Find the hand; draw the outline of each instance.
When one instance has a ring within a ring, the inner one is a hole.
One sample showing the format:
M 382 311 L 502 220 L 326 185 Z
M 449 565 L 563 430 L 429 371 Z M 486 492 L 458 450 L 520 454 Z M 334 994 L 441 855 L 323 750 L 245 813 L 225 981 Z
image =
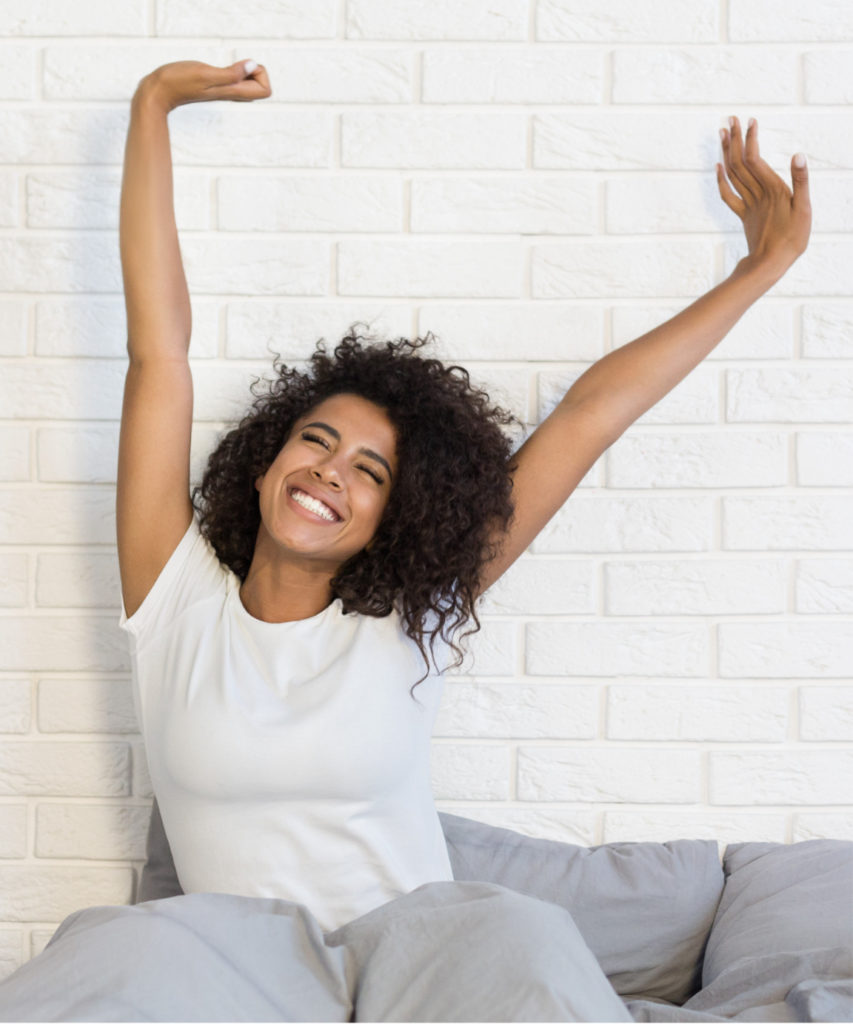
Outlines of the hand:
M 760 156 L 757 137 L 757 121 L 753 120 L 744 143 L 738 119 L 733 117 L 731 133 L 724 129 L 721 133 L 726 172 L 731 183 L 727 181 L 721 164 L 717 163 L 717 180 L 722 199 L 743 222 L 749 253 L 747 261 L 780 277 L 806 248 L 811 228 L 811 212 L 807 167 L 797 167 L 792 157 L 791 170 L 794 193 Z
M 263 65 L 258 65 L 248 76 L 245 70 L 246 61 L 242 60 L 223 68 L 196 61 L 179 61 L 162 65 L 141 80 L 136 93 L 149 96 L 167 112 L 178 106 L 190 103 L 214 100 L 231 100 L 241 102 L 247 102 L 271 96 L 271 91 L 267 74 Z

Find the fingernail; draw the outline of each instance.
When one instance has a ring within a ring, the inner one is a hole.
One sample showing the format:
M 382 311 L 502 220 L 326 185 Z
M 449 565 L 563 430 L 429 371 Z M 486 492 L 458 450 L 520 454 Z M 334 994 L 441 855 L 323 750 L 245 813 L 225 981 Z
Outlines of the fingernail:
M 249 60 L 244 63 L 244 68 L 246 76 L 247 75 L 251 74 L 258 66 L 257 62 L 253 60 Z
M 755 118 L 750 118 L 748 122 L 748 128 L 751 129 L 755 126 L 756 123 Z
M 726 129 L 721 127 L 720 132 L 720 136 L 722 141 L 725 142 L 726 138 Z
M 734 130 L 735 126 L 735 117 L 733 116 L 729 118 L 729 124 L 731 129 Z
M 794 155 L 793 162 L 795 166 L 801 168 L 805 167 L 806 163 L 806 158 L 804 154 L 800 152 Z

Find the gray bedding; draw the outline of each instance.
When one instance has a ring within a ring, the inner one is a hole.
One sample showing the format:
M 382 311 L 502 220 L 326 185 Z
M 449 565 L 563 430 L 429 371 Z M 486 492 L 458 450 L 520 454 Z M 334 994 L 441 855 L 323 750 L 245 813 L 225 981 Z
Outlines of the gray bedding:
M 44 951 L 0 984 L 0 1020 L 437 1020 L 853 1021 L 853 843 L 822 839 L 794 844 L 742 843 L 728 847 L 721 865 L 715 843 L 691 839 L 662 843 L 614 843 L 592 848 L 532 838 L 453 815 L 440 814 L 456 881 L 425 885 L 327 934 L 306 907 L 286 901 L 214 894 L 182 895 L 155 807 L 138 905 L 86 908 L 65 919 Z

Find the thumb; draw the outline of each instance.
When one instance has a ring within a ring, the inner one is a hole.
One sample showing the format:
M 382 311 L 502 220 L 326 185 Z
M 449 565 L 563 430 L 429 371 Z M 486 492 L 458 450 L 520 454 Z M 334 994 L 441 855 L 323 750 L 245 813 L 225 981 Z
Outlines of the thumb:
M 792 204 L 794 209 L 800 212 L 807 213 L 811 210 L 809 191 L 809 178 L 805 155 L 802 153 L 798 153 L 793 156 L 791 164 L 791 170 L 793 186 L 793 193 Z

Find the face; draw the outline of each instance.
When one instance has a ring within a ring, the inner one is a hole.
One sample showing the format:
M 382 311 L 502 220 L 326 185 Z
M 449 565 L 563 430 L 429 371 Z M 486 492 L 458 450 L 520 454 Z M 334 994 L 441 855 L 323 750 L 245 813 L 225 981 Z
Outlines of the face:
M 254 482 L 260 494 L 261 534 L 284 552 L 325 563 L 333 570 L 367 546 L 375 534 L 385 510 L 397 472 L 396 431 L 383 408 L 355 394 L 337 394 L 321 402 L 296 422 L 287 441 L 266 473 Z

